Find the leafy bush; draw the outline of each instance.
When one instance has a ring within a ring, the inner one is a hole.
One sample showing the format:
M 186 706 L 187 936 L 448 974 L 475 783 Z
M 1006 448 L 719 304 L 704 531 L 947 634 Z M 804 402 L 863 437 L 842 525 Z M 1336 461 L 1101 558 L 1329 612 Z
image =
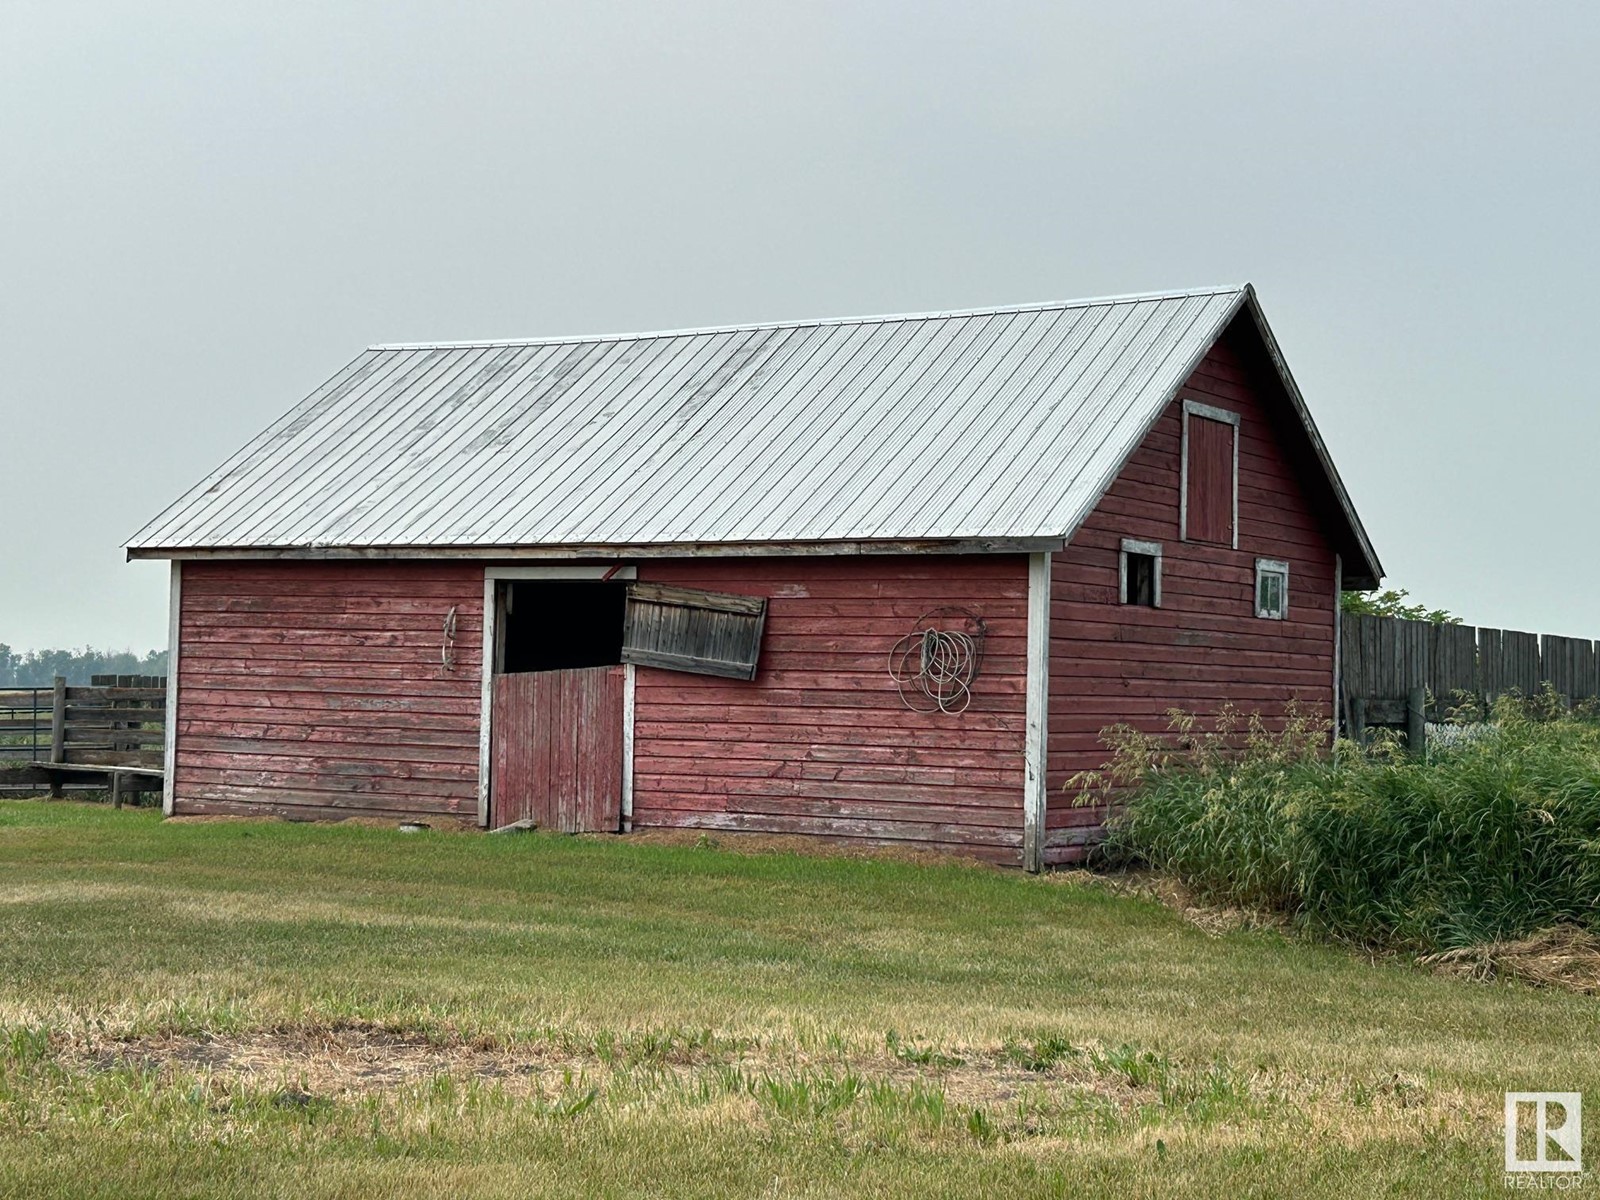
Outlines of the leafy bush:
M 1382 591 L 1344 591 L 1341 596 L 1341 610 L 1346 613 L 1423 621 L 1435 624 L 1461 624 L 1463 620 L 1444 609 L 1429 609 L 1424 603 L 1408 602 L 1410 594 L 1407 589 L 1390 589 Z
M 1502 700 L 1485 735 L 1439 749 L 1425 761 L 1405 756 L 1391 743 L 1365 752 L 1347 744 L 1330 760 L 1326 726 L 1295 713 L 1279 732 L 1225 710 L 1212 730 L 1201 732 L 1194 717 L 1175 712 L 1172 737 L 1152 738 L 1122 726 L 1106 732 L 1114 755 L 1104 771 L 1074 780 L 1087 800 L 1101 801 L 1109 788 L 1124 802 L 1109 822 L 1104 852 L 1114 860 L 1138 860 L 1179 876 L 1201 899 L 1280 911 L 1316 932 L 1368 946 L 1445 949 L 1526 935 L 1538 929 L 1570 923 L 1600 933 L 1600 723 L 1567 713 L 1550 714 L 1548 700 L 1529 702 Z

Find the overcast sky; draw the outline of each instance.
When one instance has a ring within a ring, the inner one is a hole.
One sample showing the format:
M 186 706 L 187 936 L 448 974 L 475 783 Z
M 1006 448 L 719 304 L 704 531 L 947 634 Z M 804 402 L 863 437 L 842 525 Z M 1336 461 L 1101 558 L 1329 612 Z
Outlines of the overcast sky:
M 5 3 L 0 9 L 0 443 L 6 455 L 0 643 L 148 648 L 166 644 L 166 564 L 124 563 L 121 544 L 143 522 L 371 342 L 614 331 L 990 305 L 1252 280 L 1393 582 L 1479 623 L 1600 637 L 1600 555 L 1594 552 L 1600 412 L 1589 354 L 1600 334 L 1600 4 L 1566 4 L 769 4 L 289 3 Z

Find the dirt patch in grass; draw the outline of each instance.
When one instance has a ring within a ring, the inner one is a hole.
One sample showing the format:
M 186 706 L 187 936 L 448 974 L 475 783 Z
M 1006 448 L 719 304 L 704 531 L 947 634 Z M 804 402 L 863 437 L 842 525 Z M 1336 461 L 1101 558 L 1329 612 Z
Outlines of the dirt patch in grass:
M 194 1080 L 221 1097 L 250 1091 L 277 1104 L 298 1106 L 372 1098 L 405 1101 L 443 1078 L 543 1105 L 603 1101 L 673 1110 L 713 1102 L 749 1121 L 864 1104 L 943 1114 L 1003 1130 L 1008 1139 L 1049 1138 L 1067 1113 L 1092 1122 L 1209 1121 L 1225 1114 L 1294 1112 L 1330 1137 L 1355 1145 L 1376 1133 L 1390 1137 L 1402 1113 L 1421 1114 L 1438 1123 L 1470 1122 L 1467 1097 L 1408 1076 L 1355 1080 L 1235 1071 L 1220 1063 L 1178 1063 L 1124 1046 L 1042 1044 L 932 1050 L 891 1044 L 881 1052 L 815 1054 L 766 1048 L 714 1050 L 680 1046 L 665 1054 L 617 1055 L 552 1043 L 504 1047 L 365 1026 L 291 1028 L 228 1036 L 164 1035 L 78 1038 L 55 1049 L 62 1067 L 95 1072 L 134 1068 L 188 1089 Z
M 64 1057 L 103 1070 L 126 1067 L 159 1072 L 196 1072 L 261 1087 L 291 1085 L 316 1095 L 347 1095 L 389 1090 L 447 1075 L 463 1079 L 502 1080 L 529 1090 L 596 1066 L 595 1059 L 555 1053 L 513 1053 L 461 1041 L 441 1043 L 420 1036 L 371 1027 L 281 1029 L 237 1036 L 202 1037 L 175 1035 L 93 1039 L 67 1047 Z
M 286 1028 L 239 1035 L 79 1036 L 57 1047 L 63 1065 L 102 1071 L 127 1068 L 167 1075 L 201 1074 L 223 1083 L 323 1097 L 349 1097 L 396 1090 L 445 1076 L 494 1084 L 513 1094 L 552 1094 L 574 1085 L 601 1086 L 625 1074 L 644 1076 L 658 1084 L 690 1083 L 709 1074 L 734 1070 L 754 1095 L 770 1080 L 858 1078 L 862 1080 L 943 1093 L 947 1103 L 965 1108 L 1003 1105 L 1040 1088 L 1076 1090 L 1125 1112 L 1156 1098 L 1156 1088 L 1130 1080 L 1124 1072 L 1099 1067 L 1079 1051 L 1036 1063 L 1000 1047 L 951 1053 L 813 1054 L 756 1049 L 723 1053 L 686 1048 L 635 1057 L 539 1044 L 509 1048 L 463 1040 L 442 1040 L 372 1026 Z

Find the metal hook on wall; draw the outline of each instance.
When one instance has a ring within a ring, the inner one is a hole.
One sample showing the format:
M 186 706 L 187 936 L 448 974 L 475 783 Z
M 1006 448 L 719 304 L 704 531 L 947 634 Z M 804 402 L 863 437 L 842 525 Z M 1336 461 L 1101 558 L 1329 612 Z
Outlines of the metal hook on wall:
M 443 670 L 449 672 L 455 670 L 455 641 L 457 632 L 458 612 L 457 606 L 451 606 L 443 621 L 443 641 L 441 647 L 441 659 Z

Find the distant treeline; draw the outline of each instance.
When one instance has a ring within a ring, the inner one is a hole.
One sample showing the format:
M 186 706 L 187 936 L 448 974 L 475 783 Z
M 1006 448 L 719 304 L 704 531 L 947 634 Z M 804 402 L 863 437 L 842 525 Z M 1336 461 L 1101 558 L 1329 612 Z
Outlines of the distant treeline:
M 167 671 L 167 650 L 150 651 L 141 655 L 130 651 L 114 652 L 91 648 L 29 651 L 15 654 L 9 646 L 0 642 L 0 687 L 50 686 L 56 676 L 63 676 L 71 685 L 89 685 L 92 675 L 117 674 L 164 675 Z

